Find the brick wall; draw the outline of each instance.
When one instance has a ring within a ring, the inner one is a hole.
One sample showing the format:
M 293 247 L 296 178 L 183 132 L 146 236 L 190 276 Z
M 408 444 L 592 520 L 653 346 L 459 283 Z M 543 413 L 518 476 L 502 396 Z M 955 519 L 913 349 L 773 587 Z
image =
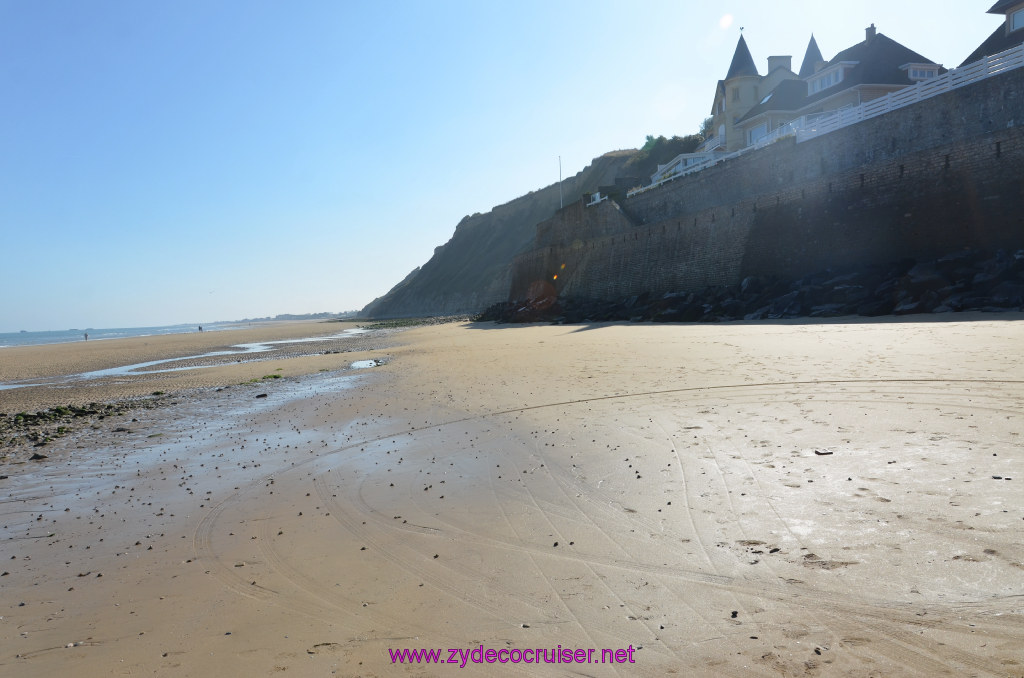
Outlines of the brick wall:
M 585 204 L 586 197 L 559 210 L 553 218 L 544 221 L 537 225 L 535 243 L 537 247 L 560 246 L 570 245 L 582 236 L 591 239 L 632 230 L 636 225 L 621 209 L 614 201 L 606 200 L 589 207 Z
M 734 284 L 754 272 L 796 278 L 813 271 L 914 258 L 931 258 L 965 247 L 984 249 L 1024 247 L 1024 69 L 1017 70 L 800 144 L 789 138 L 623 201 L 620 213 L 611 201 L 598 207 L 569 206 L 538 226 L 537 249 L 519 256 L 514 264 L 510 299 L 526 298 L 530 283 L 545 280 L 561 294 L 610 299 L 645 292 L 685 291 L 720 284 Z

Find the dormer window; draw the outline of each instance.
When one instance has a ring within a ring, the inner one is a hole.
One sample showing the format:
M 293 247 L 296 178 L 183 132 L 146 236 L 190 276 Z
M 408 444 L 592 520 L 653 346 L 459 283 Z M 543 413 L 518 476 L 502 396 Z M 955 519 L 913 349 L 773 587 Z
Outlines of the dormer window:
M 809 84 L 810 94 L 815 94 L 841 82 L 843 78 L 843 72 L 841 68 L 836 70 L 832 70 L 811 80 Z
M 850 61 L 843 61 L 831 65 L 823 69 L 807 80 L 808 84 L 808 94 L 812 95 L 825 90 L 838 84 L 844 80 L 846 72 L 856 66 L 860 62 Z
M 1024 29 L 1024 9 L 1019 9 L 1011 14 L 1008 18 L 1009 30 L 1012 32 L 1020 29 Z
M 940 66 L 936 64 L 916 63 L 911 63 L 900 66 L 901 70 L 906 71 L 909 79 L 913 82 L 918 82 L 932 78 L 937 76 Z

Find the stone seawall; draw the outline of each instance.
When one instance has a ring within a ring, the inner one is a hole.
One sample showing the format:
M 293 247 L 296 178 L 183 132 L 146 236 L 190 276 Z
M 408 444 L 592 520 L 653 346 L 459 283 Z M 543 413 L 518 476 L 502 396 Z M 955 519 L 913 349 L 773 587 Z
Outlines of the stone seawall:
M 614 299 L 633 294 L 694 290 L 713 285 L 735 284 L 750 274 L 764 274 L 793 279 L 824 269 L 871 265 L 907 258 L 927 259 L 964 248 L 987 249 L 1024 247 L 1024 69 L 1019 69 L 799 144 L 792 137 L 625 200 L 620 207 L 608 201 L 593 207 L 573 204 L 537 226 L 536 249 L 516 257 L 509 299 L 523 299 L 541 288 L 566 296 Z
M 647 291 L 658 292 L 699 288 L 711 284 L 728 284 L 737 273 L 744 255 L 742 245 L 750 229 L 753 212 L 741 210 L 736 216 L 727 219 L 717 218 L 713 213 L 700 213 L 692 219 L 667 220 L 657 224 L 637 227 L 624 218 L 621 232 L 583 239 L 587 221 L 583 222 L 579 237 L 555 243 L 521 255 L 513 266 L 512 299 L 521 299 L 536 295 L 529 288 L 556 291 L 559 295 L 612 299 Z M 618 210 L 613 202 L 585 209 L 588 216 L 599 219 L 598 213 Z

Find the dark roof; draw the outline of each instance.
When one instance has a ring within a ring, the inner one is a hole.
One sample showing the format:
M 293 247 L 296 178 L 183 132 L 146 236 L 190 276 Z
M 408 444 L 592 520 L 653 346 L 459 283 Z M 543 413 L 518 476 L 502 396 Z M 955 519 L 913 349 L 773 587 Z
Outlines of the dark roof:
M 799 77 L 803 78 L 814 74 L 816 65 L 825 61 L 812 34 L 799 72 Z
M 845 73 L 842 81 L 831 87 L 807 97 L 807 80 L 783 81 L 773 92 L 771 98 L 751 109 L 740 121 L 746 120 L 766 111 L 795 111 L 850 88 L 860 85 L 895 85 L 908 86 L 912 84 L 908 72 L 900 67 L 909 63 L 933 63 L 932 61 L 882 34 L 878 33 L 871 38 L 842 51 L 826 64 L 825 68 L 844 62 L 858 62 Z M 803 91 L 803 98 L 798 97 L 800 87 Z M 938 73 L 944 73 L 946 69 L 939 68 Z
M 728 72 L 725 79 L 728 80 L 735 77 L 744 76 L 758 76 L 759 74 L 753 59 L 743 36 L 741 34 Z
M 748 111 L 738 122 L 742 122 L 766 112 L 781 111 L 793 111 L 801 108 L 807 97 L 807 84 L 804 80 L 788 79 L 782 81 L 767 97 Z
M 1019 30 L 1007 33 L 1004 24 L 1000 24 L 996 31 L 965 59 L 961 66 L 969 64 L 984 58 L 1001 52 L 1021 44 L 1024 40 L 1024 30 Z
M 1006 10 L 1019 3 L 1021 0 L 1000 0 L 993 5 L 993 7 L 988 10 L 988 13 L 997 14 L 1006 14 Z
M 900 67 L 909 63 L 934 63 L 929 59 L 878 32 L 873 38 L 861 42 L 841 52 L 826 64 L 826 68 L 842 62 L 859 62 L 855 66 L 846 72 L 841 82 L 808 98 L 803 105 L 807 105 L 846 89 L 860 85 L 875 84 L 908 86 L 914 82 L 909 79 L 909 73 Z M 946 69 L 939 67 L 938 73 L 945 73 Z

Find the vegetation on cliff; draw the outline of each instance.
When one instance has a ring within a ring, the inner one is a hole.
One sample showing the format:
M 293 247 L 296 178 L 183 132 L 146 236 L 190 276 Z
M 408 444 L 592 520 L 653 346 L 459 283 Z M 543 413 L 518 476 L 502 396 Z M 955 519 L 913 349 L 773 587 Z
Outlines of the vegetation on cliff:
M 644 146 L 627 162 L 626 167 L 629 174 L 646 179 L 656 172 L 659 165 L 666 164 L 679 155 L 685 153 L 693 153 L 704 140 L 703 135 L 697 134 L 684 137 L 674 136 L 670 138 L 648 135 Z

